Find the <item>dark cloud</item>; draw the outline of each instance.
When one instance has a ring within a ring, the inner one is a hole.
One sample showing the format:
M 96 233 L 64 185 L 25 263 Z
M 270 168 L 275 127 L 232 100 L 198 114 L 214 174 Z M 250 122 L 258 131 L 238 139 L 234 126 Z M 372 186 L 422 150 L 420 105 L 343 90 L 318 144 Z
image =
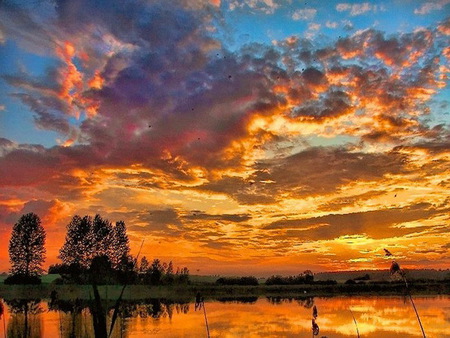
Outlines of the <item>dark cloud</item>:
M 142 226 L 136 226 L 130 227 L 130 230 L 138 231 L 151 232 L 165 232 L 170 233 L 169 225 L 175 228 L 183 227 L 179 215 L 176 209 L 168 208 L 167 209 L 157 210 L 152 210 L 145 213 L 138 213 L 136 220 L 141 223 L 145 223 L 148 225 Z M 178 231 L 172 229 L 176 232 Z
M 354 109 L 350 101 L 348 94 L 342 91 L 330 91 L 320 96 L 318 100 L 314 100 L 308 101 L 303 104 L 298 108 L 294 110 L 293 115 L 297 117 L 302 116 L 314 118 L 314 120 L 319 121 L 322 119 L 327 119 L 353 113 Z
M 289 220 L 282 220 L 274 222 L 264 227 L 267 230 L 285 230 L 287 236 L 301 238 L 306 241 L 317 240 L 329 240 L 347 235 L 360 235 L 364 234 L 372 238 L 378 239 L 398 237 L 423 231 L 431 228 L 428 226 L 419 226 L 414 228 L 400 227 L 396 227 L 396 224 L 424 219 L 441 214 L 446 214 L 450 209 L 438 209 L 430 204 L 422 203 L 403 208 L 395 208 L 345 214 L 332 214 L 324 216 L 305 219 Z
M 45 97 L 37 98 L 27 94 L 18 93 L 10 95 L 17 98 L 23 103 L 29 107 L 35 114 L 34 119 L 36 126 L 41 129 L 52 130 L 57 132 L 65 136 L 70 136 L 76 139 L 77 129 L 71 125 L 65 116 L 60 113 L 67 108 L 62 106 L 61 101 L 50 97 Z
M 343 197 L 336 198 L 327 203 L 320 206 L 318 210 L 325 211 L 338 211 L 345 207 L 351 207 L 368 200 L 385 194 L 385 191 L 369 191 L 362 194 L 355 195 L 351 196 Z
M 256 115 L 269 115 L 290 101 L 295 104 L 287 114 L 290 118 L 321 123 L 346 115 L 351 116 L 370 102 L 375 102 L 387 112 L 374 117 L 379 123 L 373 125 L 363 139 L 373 142 L 395 141 L 407 133 L 422 134 L 428 132 L 415 117 L 410 115 L 418 106 L 417 100 L 411 97 L 410 90 L 437 86 L 436 74 L 438 65 L 433 63 L 434 33 L 428 30 L 388 37 L 372 28 L 321 47 L 314 41 L 297 38 L 272 46 L 249 44 L 233 52 L 225 50 L 208 32 L 207 25 L 213 25 L 218 17 L 214 7 L 199 1 L 194 10 L 183 1 L 146 3 L 127 1 L 112 4 L 105 1 L 78 0 L 74 1 L 57 1 L 53 9 L 57 19 L 39 22 L 43 31 L 58 31 L 58 41 L 74 41 L 74 59 L 81 60 L 84 85 L 71 104 L 54 95 L 62 90 L 65 62 L 61 61 L 41 79 L 22 75 L 5 75 L 4 80 L 26 92 L 13 94 L 35 113 L 36 124 L 41 128 L 56 131 L 83 144 L 70 151 L 62 150 L 65 156 L 75 156 L 74 164 L 78 162 L 80 154 L 84 153 L 88 163 L 103 163 L 113 167 L 137 164 L 162 170 L 181 180 L 192 181 L 194 176 L 189 170 L 189 166 L 199 166 L 209 170 L 239 167 L 243 165 L 243 151 L 229 152 L 230 145 L 253 137 L 263 141 L 278 136 L 262 130 L 256 135 L 249 135 L 248 125 Z M 69 114 L 95 103 L 97 116 L 83 120 L 79 131 L 69 123 Z M 95 71 L 105 80 L 101 88 L 90 88 L 85 84 Z M 410 55 L 405 51 L 414 51 L 424 65 L 418 72 L 414 65 L 406 65 Z M 399 65 L 406 66 L 399 79 L 391 76 L 393 68 Z M 27 9 L 14 7 L 9 15 L 22 17 Z M 335 76 L 345 76 L 350 84 L 330 81 Z M 287 86 L 287 93 L 274 93 L 273 86 Z M 16 29 L 30 32 L 34 25 L 30 23 Z M 107 34 L 114 43 L 112 47 L 103 40 Z M 89 54 L 91 59 L 82 60 L 83 54 Z M 249 195 L 243 191 L 241 199 Z
M 198 210 L 194 210 L 189 214 L 183 217 L 189 220 L 207 220 L 218 221 L 235 222 L 237 223 L 247 221 L 251 219 L 251 216 L 248 214 L 219 214 L 215 215 L 206 213 Z
M 51 200 L 33 199 L 23 204 L 22 208 L 18 210 L 17 209 L 13 209 L 0 203 L 0 223 L 11 225 L 15 224 L 23 214 L 32 213 L 30 212 L 37 214 L 41 219 L 44 223 L 52 213 L 52 208 L 58 208 L 61 203 L 57 200 Z M 46 226 L 48 227 L 48 223 Z
M 57 34 L 57 30 L 53 30 L 47 25 L 42 23 L 42 18 L 49 18 L 46 14 L 52 10 L 50 2 L 43 1 L 39 6 L 31 6 L 35 8 L 30 8 L 27 3 L 20 3 L 20 6 L 12 1 L 2 1 L 0 4 L 0 30 L 6 35 L 6 39 L 13 39 L 30 51 L 46 55 L 49 51 L 53 51 L 57 43 L 55 37 Z
M 246 180 L 236 177 L 229 177 L 225 176 L 218 180 L 207 183 L 197 187 L 196 189 L 224 193 L 229 195 L 242 204 L 272 204 L 287 195 L 294 198 L 302 198 L 315 195 L 336 193 L 340 187 L 352 182 L 371 181 L 381 181 L 386 174 L 405 174 L 409 172 L 407 155 L 397 152 L 368 154 L 356 152 L 346 148 L 326 147 L 314 147 L 284 158 L 268 161 L 261 161 L 254 165 L 254 173 Z

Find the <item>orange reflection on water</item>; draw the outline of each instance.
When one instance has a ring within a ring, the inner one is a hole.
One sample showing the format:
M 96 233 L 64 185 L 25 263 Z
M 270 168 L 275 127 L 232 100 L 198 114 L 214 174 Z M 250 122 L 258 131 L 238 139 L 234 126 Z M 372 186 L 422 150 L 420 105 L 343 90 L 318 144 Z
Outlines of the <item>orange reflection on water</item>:
M 352 312 L 356 320 L 361 337 L 421 337 L 421 331 L 409 300 L 401 297 L 336 297 L 332 298 L 297 299 L 289 298 L 261 298 L 250 303 L 209 301 L 205 303 L 211 337 L 311 337 L 311 317 L 313 304 L 319 309 L 316 321 L 320 328 L 319 337 L 356 337 L 356 329 L 352 316 Z M 203 309 L 195 311 L 193 304 L 170 304 L 157 302 L 133 304 L 123 309 L 114 329 L 113 337 L 207 337 Z M 64 312 L 49 308 L 48 302 L 30 303 L 25 316 L 23 304 L 19 306 L 15 303 L 7 302 L 5 319 L 8 336 L 23 332 L 29 332 L 31 337 L 65 337 L 74 336 L 93 337 L 93 323 L 89 310 L 79 305 L 80 312 L 68 311 Z M 450 338 L 450 296 L 420 297 L 416 295 L 415 300 L 427 337 Z M 1 325 L 0 336 L 3 336 L 3 325 Z

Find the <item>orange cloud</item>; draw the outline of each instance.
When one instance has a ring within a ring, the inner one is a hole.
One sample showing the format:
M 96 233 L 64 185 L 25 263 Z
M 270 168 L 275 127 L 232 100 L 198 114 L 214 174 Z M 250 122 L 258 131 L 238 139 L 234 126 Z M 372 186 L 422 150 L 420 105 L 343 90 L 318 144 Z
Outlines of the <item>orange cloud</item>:
M 79 113 L 78 109 L 74 108 L 74 102 L 79 94 L 79 93 L 83 88 L 83 75 L 77 68 L 72 59 L 75 55 L 75 48 L 73 44 L 68 41 L 66 41 L 62 47 L 58 46 L 56 50 L 57 55 L 66 63 L 66 67 L 60 70 L 61 82 L 61 87 L 58 96 L 63 100 L 67 102 L 73 113 L 75 117 L 79 118 Z
M 96 71 L 93 77 L 89 80 L 88 85 L 92 88 L 96 89 L 100 89 L 103 87 L 104 81 L 99 71 Z

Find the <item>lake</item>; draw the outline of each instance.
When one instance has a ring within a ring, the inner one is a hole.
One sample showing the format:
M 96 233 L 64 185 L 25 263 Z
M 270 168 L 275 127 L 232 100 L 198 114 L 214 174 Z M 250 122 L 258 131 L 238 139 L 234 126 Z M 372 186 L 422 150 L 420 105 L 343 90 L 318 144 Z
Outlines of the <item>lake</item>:
M 312 307 L 316 305 L 318 312 L 317 323 L 321 329 L 318 337 L 357 337 L 353 315 L 356 321 L 361 337 L 385 338 L 394 337 L 421 337 L 420 329 L 409 299 L 401 297 L 343 297 L 319 298 L 248 297 L 239 299 L 221 299 L 204 301 L 211 337 L 312 337 L 311 327 Z M 5 327 L 10 337 L 94 337 L 92 310 L 94 304 L 86 301 L 15 300 L 2 301 L 5 309 L 4 315 L 0 320 L 0 337 L 4 337 Z M 113 337 L 206 337 L 205 314 L 202 308 L 196 309 L 195 303 L 178 303 L 154 299 L 144 301 L 128 302 L 123 303 L 113 333 Z M 414 300 L 422 321 L 427 337 L 450 337 L 450 296 L 415 296 Z M 111 301 L 102 305 L 103 309 L 109 308 L 108 329 L 114 305 Z

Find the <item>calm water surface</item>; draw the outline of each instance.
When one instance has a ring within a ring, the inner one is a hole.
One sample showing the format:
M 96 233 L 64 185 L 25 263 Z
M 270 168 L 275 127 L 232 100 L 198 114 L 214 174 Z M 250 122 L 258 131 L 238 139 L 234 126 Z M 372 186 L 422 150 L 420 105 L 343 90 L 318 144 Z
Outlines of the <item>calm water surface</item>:
M 356 319 L 361 337 L 421 337 L 420 329 L 411 305 L 407 299 L 400 297 L 345 297 L 323 298 L 261 298 L 244 298 L 239 301 L 226 299 L 205 302 L 205 306 L 211 337 L 311 337 L 311 322 L 312 306 L 316 305 L 318 312 L 317 324 L 321 327 L 319 337 L 356 337 L 356 330 L 351 313 Z M 88 302 L 84 301 L 75 302 L 40 300 L 2 300 L 6 311 L 0 321 L 0 337 L 4 337 L 5 328 L 9 337 L 94 337 L 93 320 Z M 207 337 L 203 309 L 196 309 L 193 303 L 174 303 L 156 300 L 123 303 L 120 315 L 114 328 L 113 337 Z M 415 302 L 428 337 L 450 337 L 450 296 L 416 297 Z M 112 308 L 113 302 L 103 304 L 104 308 Z M 112 310 L 109 310 L 108 329 L 111 319 Z

